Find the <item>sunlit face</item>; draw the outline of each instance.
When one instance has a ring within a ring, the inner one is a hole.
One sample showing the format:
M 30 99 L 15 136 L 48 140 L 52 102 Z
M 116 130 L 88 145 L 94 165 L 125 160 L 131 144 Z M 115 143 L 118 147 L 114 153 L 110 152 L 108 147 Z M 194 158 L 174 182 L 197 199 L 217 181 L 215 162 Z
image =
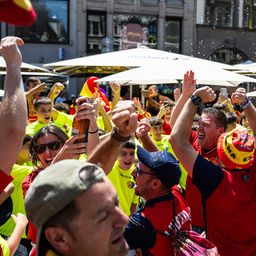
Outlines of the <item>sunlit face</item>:
M 50 104 L 41 104 L 36 111 L 37 117 L 38 122 L 40 123 L 49 124 L 51 120 L 52 110 L 52 105 Z
M 158 125 L 156 126 L 152 126 L 150 130 L 150 132 L 152 136 L 153 140 L 160 140 L 162 139 L 163 125 Z
M 60 142 L 60 146 L 57 150 L 51 149 L 47 146 L 45 149 L 45 151 L 39 154 L 40 153 L 37 153 L 37 157 L 39 158 L 42 167 L 45 168 L 50 165 L 54 158 L 62 148 L 63 144 L 57 136 L 53 134 L 49 133 L 44 135 L 38 139 L 35 145 L 48 144 L 54 142 Z
M 146 199 L 151 195 L 151 183 L 150 183 L 155 176 L 151 169 L 145 165 L 141 162 L 139 162 L 139 164 L 136 169 L 132 172 L 132 177 L 133 175 L 136 184 L 135 185 L 135 194 L 139 196 L 141 196 Z
M 135 150 L 131 148 L 122 148 L 119 154 L 118 158 L 119 166 L 124 170 L 129 170 L 133 163 L 134 163 L 135 157 Z
M 125 226 L 127 225 L 129 219 L 122 211 L 119 207 L 119 203 L 117 197 L 117 193 L 107 178 L 104 178 L 104 182 L 97 183 L 94 185 L 87 191 L 83 193 L 76 198 L 75 202 L 79 210 L 78 216 L 74 218 L 74 220 L 70 222 L 70 226 L 72 241 L 70 255 L 77 256 L 123 256 L 127 255 L 128 250 L 128 246 L 123 236 Z
M 204 113 L 203 113 L 198 123 L 198 143 L 201 148 L 208 150 L 214 148 L 217 144 L 218 139 L 220 135 L 224 132 L 224 128 L 222 127 L 217 128 L 215 118 L 211 115 Z

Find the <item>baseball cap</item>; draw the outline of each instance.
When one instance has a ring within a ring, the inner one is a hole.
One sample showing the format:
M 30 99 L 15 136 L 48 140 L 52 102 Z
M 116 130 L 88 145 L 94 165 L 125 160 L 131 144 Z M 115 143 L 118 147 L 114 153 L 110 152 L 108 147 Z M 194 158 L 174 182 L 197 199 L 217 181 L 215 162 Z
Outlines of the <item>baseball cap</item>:
M 139 146 L 137 148 L 137 155 L 139 160 L 145 165 L 151 169 L 162 183 L 168 188 L 170 188 L 179 183 L 179 180 L 181 175 L 181 171 L 179 167 L 179 163 L 177 160 L 170 152 L 164 151 L 149 152 L 143 148 Z
M 223 134 L 219 137 L 217 145 L 217 150 L 218 156 L 221 161 L 226 168 L 231 170 L 232 169 L 245 169 L 250 168 L 251 163 L 251 159 L 254 153 L 255 147 L 255 139 L 250 133 L 248 129 L 235 129 Z
M 102 180 L 105 175 L 104 171 L 96 165 L 84 161 L 76 160 L 62 160 L 48 167 L 40 173 L 32 183 L 25 197 L 25 205 L 27 217 L 38 229 L 37 238 L 37 255 L 44 255 L 44 244 L 46 240 L 43 233 L 43 226 L 48 220 L 59 212 L 75 199 L 79 194 L 87 190 L 96 183 Z

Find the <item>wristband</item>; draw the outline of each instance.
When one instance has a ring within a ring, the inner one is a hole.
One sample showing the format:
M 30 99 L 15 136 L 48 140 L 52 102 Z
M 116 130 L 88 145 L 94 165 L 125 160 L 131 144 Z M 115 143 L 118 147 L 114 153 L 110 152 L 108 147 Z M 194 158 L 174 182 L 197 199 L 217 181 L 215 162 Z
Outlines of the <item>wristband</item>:
M 87 132 L 90 134 L 94 134 L 98 132 L 99 131 L 98 127 L 96 130 L 92 132 L 90 131 Z
M 201 103 L 201 98 L 199 96 L 192 94 L 190 97 L 190 98 L 192 102 L 195 106 L 199 106 Z
M 250 104 L 251 102 L 247 96 L 245 99 L 240 105 L 242 109 L 246 109 Z
M 112 130 L 111 134 L 111 138 L 112 138 L 118 141 L 119 142 L 125 142 L 131 139 L 131 135 L 127 136 L 129 137 L 124 137 L 120 135 L 119 135 L 117 131 L 118 131 L 117 127 L 114 127 Z

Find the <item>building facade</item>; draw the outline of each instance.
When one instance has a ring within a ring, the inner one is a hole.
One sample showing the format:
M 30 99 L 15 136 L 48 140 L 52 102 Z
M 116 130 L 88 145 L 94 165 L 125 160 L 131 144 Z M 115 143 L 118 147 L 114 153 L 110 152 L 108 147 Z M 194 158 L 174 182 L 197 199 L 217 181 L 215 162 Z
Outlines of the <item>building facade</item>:
M 255 50 L 256 34 L 254 30 L 256 26 L 254 11 L 255 0 L 153 0 L 35 0 L 31 0 L 38 16 L 37 21 L 30 27 L 15 27 L 1 23 L 1 37 L 8 35 L 14 35 L 22 37 L 26 43 L 21 49 L 23 56 L 24 62 L 32 63 L 41 65 L 47 63 L 116 50 L 134 48 L 139 44 L 143 44 L 149 47 L 233 64 L 247 60 L 256 61 Z

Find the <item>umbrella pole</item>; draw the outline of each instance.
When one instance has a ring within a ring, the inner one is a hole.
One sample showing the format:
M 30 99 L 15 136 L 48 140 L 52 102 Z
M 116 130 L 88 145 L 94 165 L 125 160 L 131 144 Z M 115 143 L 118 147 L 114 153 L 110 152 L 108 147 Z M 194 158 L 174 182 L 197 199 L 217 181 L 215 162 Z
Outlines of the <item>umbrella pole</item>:
M 145 98 L 141 92 L 141 100 L 143 108 L 144 110 L 145 108 Z M 143 84 L 144 85 L 140 85 L 141 89 L 141 91 L 145 89 L 145 85 Z

